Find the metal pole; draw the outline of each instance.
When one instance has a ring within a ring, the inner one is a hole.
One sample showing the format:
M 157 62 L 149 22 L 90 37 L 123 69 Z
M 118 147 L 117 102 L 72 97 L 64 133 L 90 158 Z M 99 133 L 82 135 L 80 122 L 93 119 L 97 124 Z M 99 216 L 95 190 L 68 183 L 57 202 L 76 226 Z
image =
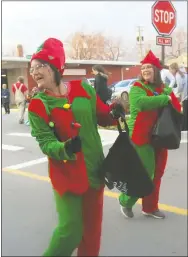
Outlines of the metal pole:
M 139 36 L 138 34 L 139 38 L 139 43 L 140 51 L 141 59 L 143 59 L 143 55 L 142 46 L 142 41 L 141 32 L 141 28 L 142 27 L 138 26 L 138 32 Z
M 161 60 L 163 65 L 164 65 L 165 59 L 165 46 L 164 45 L 160 46 L 162 47 L 161 50 Z M 162 37 L 164 37 L 163 35 Z

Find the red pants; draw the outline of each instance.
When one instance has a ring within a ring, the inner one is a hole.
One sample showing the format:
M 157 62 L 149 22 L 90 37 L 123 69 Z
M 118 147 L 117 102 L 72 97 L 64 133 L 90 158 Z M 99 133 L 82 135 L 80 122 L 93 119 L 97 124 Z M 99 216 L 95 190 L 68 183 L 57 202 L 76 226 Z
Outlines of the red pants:
M 98 256 L 99 254 L 100 249 L 101 231 L 102 227 L 103 205 L 103 198 L 104 188 L 102 188 L 102 189 L 98 191 L 91 189 L 89 189 L 87 193 L 83 196 L 83 223 L 84 221 L 83 228 L 83 237 L 81 242 L 78 248 L 78 255 L 76 256 Z
M 169 152 L 165 149 L 159 149 L 161 150 L 156 150 L 155 157 L 155 164 L 156 162 L 154 181 L 153 179 L 154 186 L 154 190 L 151 195 L 148 196 L 143 198 L 142 201 L 142 206 L 143 211 L 148 213 L 158 210 L 159 191 L 160 191 L 161 180 L 162 176 L 163 176 L 167 161 L 168 153 Z

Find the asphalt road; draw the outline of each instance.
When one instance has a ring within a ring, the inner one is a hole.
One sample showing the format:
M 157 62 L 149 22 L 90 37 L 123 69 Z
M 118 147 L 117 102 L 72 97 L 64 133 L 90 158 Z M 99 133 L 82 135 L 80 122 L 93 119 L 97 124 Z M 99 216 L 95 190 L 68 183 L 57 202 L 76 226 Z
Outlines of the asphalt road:
M 52 191 L 50 184 L 47 180 L 47 164 L 42 153 L 33 138 L 29 136 L 30 128 L 24 125 L 19 125 L 17 121 L 17 112 L 13 111 L 10 115 L 2 115 L 2 138 L 3 148 L 8 150 L 2 150 L 2 256 L 41 256 L 48 243 L 57 220 Z M 117 200 L 117 192 L 106 190 L 104 200 L 104 216 L 101 249 L 100 256 L 187 256 L 187 144 L 184 142 L 178 150 L 169 152 L 169 158 L 166 172 L 163 179 L 160 199 L 161 207 L 166 213 L 166 219 L 162 220 L 157 220 L 145 217 L 141 214 L 141 207 L 139 203 L 134 207 L 135 218 L 130 220 L 125 219 L 120 212 Z M 104 147 L 104 152 L 107 153 L 110 146 L 111 136 L 106 135 L 103 139 Z M 11 146 L 23 148 L 22 149 L 13 151 Z M 13 133 L 22 133 L 20 134 L 11 134 Z

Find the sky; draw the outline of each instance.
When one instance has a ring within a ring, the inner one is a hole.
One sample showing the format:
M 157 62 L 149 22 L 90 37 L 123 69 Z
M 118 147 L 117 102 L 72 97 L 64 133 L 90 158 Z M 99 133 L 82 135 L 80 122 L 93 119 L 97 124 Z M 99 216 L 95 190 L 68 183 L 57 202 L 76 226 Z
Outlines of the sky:
M 69 36 L 77 31 L 81 31 L 90 33 L 95 32 L 101 32 L 107 35 L 121 38 L 126 46 L 135 44 L 136 40 L 138 26 L 142 26 L 145 40 L 155 40 L 157 33 L 151 23 L 151 7 L 155 1 L 87 1 L 83 2 L 79 1 L 21 1 L 2 1 L 2 40 L 3 52 L 9 51 L 12 48 L 16 48 L 16 44 L 22 44 L 26 54 L 32 54 L 43 41 L 49 37 L 56 37 L 65 42 Z M 177 12 L 177 28 L 183 28 L 187 32 L 187 1 L 173 1 L 173 4 Z

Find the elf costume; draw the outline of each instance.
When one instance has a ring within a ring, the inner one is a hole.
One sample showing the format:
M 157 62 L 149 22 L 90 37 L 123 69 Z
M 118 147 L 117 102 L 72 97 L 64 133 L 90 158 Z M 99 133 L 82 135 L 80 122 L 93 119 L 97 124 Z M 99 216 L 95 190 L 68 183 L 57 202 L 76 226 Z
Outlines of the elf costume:
M 166 165 L 167 159 L 167 149 L 154 149 L 151 144 L 151 135 L 152 129 L 156 122 L 158 117 L 159 108 L 165 106 L 169 104 L 169 99 L 168 95 L 170 95 L 172 100 L 171 102 L 175 109 L 177 109 L 180 113 L 181 109 L 181 106 L 171 89 L 164 85 L 159 88 L 155 88 L 150 84 L 146 82 L 142 81 L 136 81 L 130 91 L 129 97 L 130 101 L 130 111 L 131 115 L 128 121 L 128 125 L 130 130 L 130 135 L 133 142 L 138 153 L 150 176 L 153 180 L 155 188 L 152 194 L 142 199 L 143 210 L 143 214 L 148 215 L 154 216 L 156 218 L 164 218 L 163 216 L 157 215 L 157 211 L 159 215 L 158 207 L 159 193 L 161 181 Z M 119 200 L 123 214 L 127 217 L 133 217 L 132 208 L 136 202 L 137 202 L 138 198 L 128 196 L 122 193 L 119 198 Z M 159 69 L 161 69 L 160 63 L 158 58 L 150 51 L 143 61 L 140 63 L 145 64 L 151 64 L 155 66 Z
M 59 223 L 53 234 L 50 244 L 43 256 L 71 256 L 72 252 L 78 247 L 78 256 L 98 256 L 99 252 L 101 231 L 103 200 L 104 181 L 102 177 L 98 172 L 99 167 L 104 158 L 102 144 L 97 128 L 97 124 L 104 126 L 116 124 L 110 112 L 115 106 L 108 106 L 102 103 L 92 87 L 80 81 L 71 81 L 68 86 L 68 93 L 63 96 L 56 96 L 46 90 L 45 92 L 40 92 L 31 100 L 28 111 L 29 115 L 30 125 L 32 129 L 32 135 L 36 138 L 43 153 L 48 156 L 49 164 L 49 175 L 53 187 L 58 215 Z M 50 38 L 44 42 L 37 53 L 33 55 L 31 62 L 35 59 L 45 61 L 57 68 L 59 72 L 63 73 L 65 61 L 65 56 L 62 43 L 58 40 Z

